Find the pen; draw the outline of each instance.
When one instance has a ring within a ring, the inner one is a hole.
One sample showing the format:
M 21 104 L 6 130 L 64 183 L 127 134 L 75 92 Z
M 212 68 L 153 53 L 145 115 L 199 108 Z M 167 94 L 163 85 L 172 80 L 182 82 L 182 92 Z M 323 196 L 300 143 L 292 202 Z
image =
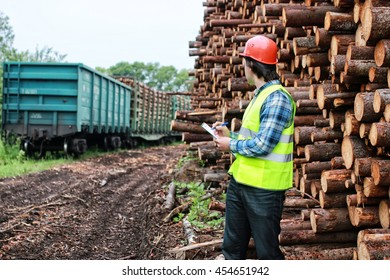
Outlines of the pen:
M 225 122 L 219 125 L 217 126 L 225 126 L 229 123 L 227 122 Z M 215 130 L 215 126 L 214 128 L 211 129 Z
M 229 123 L 227 122 L 225 122 L 219 125 L 220 126 L 225 126 Z

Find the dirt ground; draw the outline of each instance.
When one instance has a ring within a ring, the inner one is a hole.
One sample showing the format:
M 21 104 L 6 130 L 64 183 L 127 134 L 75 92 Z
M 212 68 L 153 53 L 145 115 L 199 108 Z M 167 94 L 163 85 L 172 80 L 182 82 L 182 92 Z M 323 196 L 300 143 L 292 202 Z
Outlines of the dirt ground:
M 185 150 L 185 144 L 177 146 L 167 146 L 153 147 L 142 150 L 130 150 L 64 165 L 47 171 L 18 177 L 0 179 L 0 259 L 35 259 L 43 260 L 66 259 L 82 260 L 123 259 L 173 259 L 178 257 L 168 251 L 183 244 L 183 229 L 179 223 L 163 223 L 162 219 L 168 212 L 162 207 L 165 200 L 166 192 L 164 188 L 173 180 L 169 171 L 176 166 L 179 159 Z M 197 256 L 202 259 L 207 256 Z

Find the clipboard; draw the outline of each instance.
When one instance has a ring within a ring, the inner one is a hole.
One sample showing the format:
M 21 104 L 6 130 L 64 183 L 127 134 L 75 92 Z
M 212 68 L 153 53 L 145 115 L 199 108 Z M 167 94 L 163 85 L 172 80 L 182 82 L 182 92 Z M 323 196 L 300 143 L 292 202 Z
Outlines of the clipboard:
M 218 138 L 218 136 L 214 134 L 215 130 L 216 129 L 211 128 L 210 126 L 203 122 L 201 125 L 202 127 L 203 128 L 215 138 Z

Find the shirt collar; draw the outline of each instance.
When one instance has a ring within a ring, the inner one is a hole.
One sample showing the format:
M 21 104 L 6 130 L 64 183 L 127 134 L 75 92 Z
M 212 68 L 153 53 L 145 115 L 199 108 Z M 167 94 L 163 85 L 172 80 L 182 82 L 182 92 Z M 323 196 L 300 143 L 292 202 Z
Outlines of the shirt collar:
M 270 86 L 275 85 L 279 85 L 281 84 L 279 80 L 272 80 L 267 82 L 262 86 L 260 88 L 256 89 L 255 93 L 255 97 L 257 97 L 258 94 L 265 89 Z

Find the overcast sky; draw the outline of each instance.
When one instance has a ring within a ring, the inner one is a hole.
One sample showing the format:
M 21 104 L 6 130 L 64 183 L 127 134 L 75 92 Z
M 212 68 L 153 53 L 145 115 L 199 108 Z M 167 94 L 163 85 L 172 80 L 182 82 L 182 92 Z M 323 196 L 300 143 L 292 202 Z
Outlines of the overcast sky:
M 157 62 L 164 66 L 172 65 L 178 69 L 193 69 L 195 57 L 189 57 L 189 51 L 188 42 L 195 40 L 203 23 L 204 6 L 202 6 L 203 0 L 59 0 L 0 0 L 0 10 L 7 16 L 15 34 L 14 47 L 19 50 L 27 50 L 34 51 L 38 45 L 39 49 L 45 46 L 50 47 L 62 54 L 67 54 L 66 62 L 79 62 L 91 67 L 99 66 L 107 68 L 121 61 L 133 62 L 137 61 L 146 62 Z

